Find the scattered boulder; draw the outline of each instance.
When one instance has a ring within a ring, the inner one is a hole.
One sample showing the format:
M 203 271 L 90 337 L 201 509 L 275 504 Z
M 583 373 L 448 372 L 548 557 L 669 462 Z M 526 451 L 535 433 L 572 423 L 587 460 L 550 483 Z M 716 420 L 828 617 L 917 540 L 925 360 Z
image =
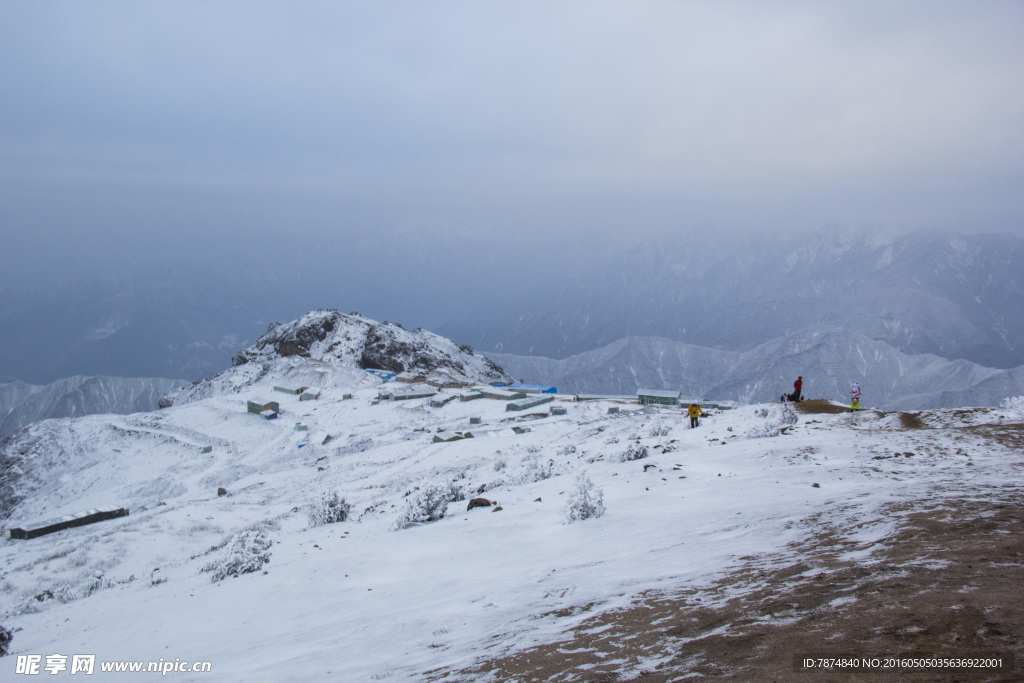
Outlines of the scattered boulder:
M 503 510 L 503 507 L 499 506 L 497 506 L 492 509 L 492 512 L 495 512 Z
M 226 496 L 227 492 L 226 488 L 220 487 L 217 490 L 217 494 L 219 497 L 222 496 Z
M 477 507 L 489 507 L 493 505 L 492 501 L 481 497 L 470 499 L 467 509 L 467 511 L 471 510 Z
M 10 644 L 13 638 L 12 631 L 7 629 L 0 624 L 0 656 L 4 656 L 8 654 Z

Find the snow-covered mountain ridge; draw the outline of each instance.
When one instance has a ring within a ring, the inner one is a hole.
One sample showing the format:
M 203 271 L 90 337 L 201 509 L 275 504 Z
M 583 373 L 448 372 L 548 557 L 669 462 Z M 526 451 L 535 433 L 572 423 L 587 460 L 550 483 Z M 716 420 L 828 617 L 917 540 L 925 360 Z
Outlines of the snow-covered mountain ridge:
M 834 327 L 817 326 L 771 341 L 746 352 L 734 352 L 691 345 L 662 338 L 636 337 L 620 340 L 600 349 L 559 360 L 547 358 L 491 353 L 487 354 L 517 379 L 554 385 L 566 393 L 633 394 L 639 389 L 673 389 L 690 397 L 746 403 L 770 401 L 791 390 L 796 376 L 804 376 L 804 396 L 844 400 L 852 382 L 858 382 L 873 405 L 889 411 L 963 406 L 996 406 L 1006 397 L 1024 393 L 1024 366 L 1007 370 L 988 368 L 963 360 L 952 361 L 930 354 L 906 354 L 886 343 Z
M 366 369 L 415 374 L 440 383 L 455 382 L 473 384 L 510 381 L 510 377 L 498 366 L 484 356 L 478 355 L 468 346 L 459 346 L 450 340 L 422 329 L 408 331 L 396 323 L 374 321 L 356 313 L 342 314 L 335 310 L 310 311 L 293 322 L 272 325 L 254 344 L 236 354 L 232 360 L 232 368 L 166 395 L 160 404 L 165 407 L 175 403 L 240 391 L 262 379 L 296 383 L 311 387 L 326 388 L 356 383 L 364 377 Z
M 34 422 L 46 419 L 104 413 L 122 414 L 155 410 L 162 395 L 187 383 L 180 380 L 153 378 L 135 378 L 96 376 L 73 376 L 42 386 L 16 381 L 0 383 L 0 439 Z

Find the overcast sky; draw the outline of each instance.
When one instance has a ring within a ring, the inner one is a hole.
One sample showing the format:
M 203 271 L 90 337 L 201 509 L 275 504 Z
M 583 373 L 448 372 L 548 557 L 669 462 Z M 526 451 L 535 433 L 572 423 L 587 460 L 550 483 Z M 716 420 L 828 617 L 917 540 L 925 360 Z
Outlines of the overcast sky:
M 0 0 L 0 265 L 7 274 L 45 264 L 66 273 L 113 261 L 165 258 L 288 234 L 343 240 L 370 230 L 537 237 L 619 230 L 642 236 L 666 230 L 709 229 L 762 231 L 844 225 L 1024 232 L 1024 5 L 1020 2 L 553 2 L 93 2 Z

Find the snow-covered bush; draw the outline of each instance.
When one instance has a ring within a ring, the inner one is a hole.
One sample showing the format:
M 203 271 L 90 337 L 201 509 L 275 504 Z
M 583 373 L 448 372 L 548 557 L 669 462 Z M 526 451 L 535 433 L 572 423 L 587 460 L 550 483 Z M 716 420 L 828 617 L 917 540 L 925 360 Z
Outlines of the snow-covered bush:
M 668 435 L 671 429 L 667 426 L 662 424 L 657 424 L 652 427 L 649 433 L 651 438 L 655 438 Z
M 514 486 L 538 482 L 554 476 L 554 462 L 551 458 L 544 461 L 536 456 L 531 455 L 522 459 L 516 467 L 509 467 L 505 469 L 506 480 L 499 483 Z M 489 488 L 495 488 L 495 486 L 488 485 Z
M 12 632 L 1 625 L 0 626 L 0 656 L 4 656 L 8 654 L 10 644 L 13 638 Z
M 113 580 L 101 574 L 92 577 L 76 591 L 70 594 L 63 591 L 58 597 L 63 602 L 68 602 L 74 599 L 78 599 L 87 597 L 99 591 L 113 587 L 121 583 L 131 583 L 135 578 L 134 576 L 118 581 Z
M 1024 417 L 1024 395 L 1020 396 L 1007 398 L 1002 401 L 1001 406 L 1004 409 L 1014 412 L 1023 417 Z
M 236 534 L 231 540 L 228 551 L 227 556 L 219 562 L 212 563 L 203 570 L 214 572 L 210 580 L 217 582 L 229 577 L 236 577 L 240 574 L 258 572 L 270 559 L 270 548 L 273 542 L 268 536 L 270 524 L 263 522 L 244 529 Z
M 531 459 L 524 462 L 524 472 L 522 476 L 522 483 L 532 483 L 537 482 L 551 478 L 554 474 L 554 461 L 549 458 L 545 464 L 537 460 Z
M 448 503 L 464 500 L 465 496 L 459 487 L 452 482 L 438 484 L 432 484 L 415 490 L 409 494 L 405 507 L 396 520 L 393 529 L 400 530 L 422 523 L 440 520 L 446 515 Z
M 592 482 L 585 472 L 581 470 L 576 477 L 564 510 L 567 522 L 571 522 L 599 517 L 605 513 L 605 507 L 603 501 L 603 490 Z
M 648 456 L 648 450 L 646 446 L 634 443 L 629 445 L 624 453 L 621 454 L 619 458 L 621 462 L 627 462 L 647 458 Z
M 784 430 L 798 421 L 798 417 L 790 403 L 779 403 L 757 410 L 755 415 L 763 420 L 760 424 L 755 425 L 748 430 L 744 436 L 749 439 L 754 438 L 772 437 L 780 435 Z
M 307 512 L 310 527 L 315 527 L 323 525 L 346 521 L 350 514 L 350 506 L 337 491 L 333 492 L 324 492 L 317 501 L 309 505 Z

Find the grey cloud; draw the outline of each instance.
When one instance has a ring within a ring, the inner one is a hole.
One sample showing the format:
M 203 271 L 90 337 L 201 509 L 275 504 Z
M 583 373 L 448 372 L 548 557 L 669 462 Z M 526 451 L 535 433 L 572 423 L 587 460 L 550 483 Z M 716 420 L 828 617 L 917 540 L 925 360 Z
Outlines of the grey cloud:
M 639 238 L 677 229 L 805 230 L 836 222 L 977 230 L 1024 230 L 1020 185 L 1024 155 L 1024 10 L 1019 3 L 607 2 L 143 3 L 7 2 L 0 3 L 0 188 L 6 266 L 30 263 L 55 245 L 74 245 L 67 269 L 107 254 L 107 263 L 141 252 L 171 256 L 282 231 L 344 237 L 369 230 L 532 235 L 536 239 L 627 230 Z

